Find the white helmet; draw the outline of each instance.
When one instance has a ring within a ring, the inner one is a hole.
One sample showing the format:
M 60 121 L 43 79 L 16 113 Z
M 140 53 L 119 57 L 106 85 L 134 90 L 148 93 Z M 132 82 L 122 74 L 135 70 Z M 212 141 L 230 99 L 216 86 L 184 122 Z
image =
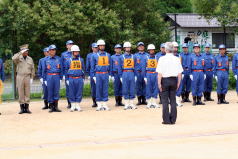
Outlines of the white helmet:
M 150 44 L 147 46 L 147 50 L 155 50 L 155 45 L 154 44 Z
M 79 47 L 77 45 L 73 45 L 71 48 L 71 50 L 72 52 L 76 51 L 80 51 Z
M 123 44 L 123 48 L 128 48 L 126 47 L 130 48 L 131 47 L 131 43 L 130 42 L 126 42 Z
M 172 42 L 172 43 L 174 47 L 178 47 L 179 46 L 177 42 Z
M 99 46 L 100 45 L 105 45 L 105 41 L 101 39 L 97 41 L 97 45 Z

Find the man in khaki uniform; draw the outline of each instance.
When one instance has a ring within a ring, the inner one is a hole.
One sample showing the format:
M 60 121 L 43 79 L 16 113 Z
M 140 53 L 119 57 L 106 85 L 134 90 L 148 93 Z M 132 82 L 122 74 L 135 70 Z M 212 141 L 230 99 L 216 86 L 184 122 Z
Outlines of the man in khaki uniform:
M 35 74 L 34 63 L 31 57 L 28 56 L 28 50 L 29 52 L 28 46 L 27 44 L 20 46 L 20 52 L 16 53 L 12 58 L 12 59 L 17 66 L 16 70 L 17 74 L 16 80 L 16 84 L 19 96 L 19 101 L 21 110 L 19 113 L 19 114 L 26 113 L 32 113 L 29 111 L 30 93 L 30 85 L 32 84 Z

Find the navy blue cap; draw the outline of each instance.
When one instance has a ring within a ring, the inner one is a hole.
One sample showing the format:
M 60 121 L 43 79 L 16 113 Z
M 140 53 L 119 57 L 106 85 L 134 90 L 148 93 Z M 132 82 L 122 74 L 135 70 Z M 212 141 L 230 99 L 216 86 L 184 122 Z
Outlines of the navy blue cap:
M 143 42 L 139 42 L 138 41 L 137 46 L 144 46 L 144 43 Z
M 197 44 L 197 43 L 193 45 L 193 49 L 195 47 L 199 47 L 200 49 L 200 44 Z
M 49 50 L 49 48 L 47 47 L 43 49 L 43 52 L 48 52 Z
M 91 47 L 96 48 L 98 47 L 97 43 L 93 43 L 92 42 Z
M 66 45 L 73 44 L 75 43 L 71 40 L 68 40 L 66 43 Z
M 121 48 L 123 47 L 119 44 L 117 44 L 113 47 L 116 49 L 117 48 Z
M 212 46 L 208 43 L 207 43 L 203 46 L 206 48 L 210 48 Z
M 226 46 L 224 44 L 220 44 L 219 47 L 219 49 L 226 49 Z
M 165 43 L 163 43 L 159 46 L 162 48 L 165 48 Z
M 182 46 L 182 48 L 188 48 L 188 47 L 187 43 L 183 43 Z
M 50 51 L 51 50 L 57 49 L 56 45 L 53 44 L 48 47 Z

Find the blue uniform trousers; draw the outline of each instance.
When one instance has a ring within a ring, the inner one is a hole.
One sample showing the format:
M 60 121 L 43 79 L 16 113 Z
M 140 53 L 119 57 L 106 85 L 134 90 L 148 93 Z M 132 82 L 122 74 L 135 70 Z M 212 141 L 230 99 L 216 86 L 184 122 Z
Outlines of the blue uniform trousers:
M 201 97 L 204 89 L 204 72 L 200 71 L 202 72 L 197 72 L 193 71 L 192 73 L 193 77 L 192 84 L 192 94 L 193 96 L 197 96 Z
M 114 95 L 117 96 L 122 96 L 122 84 L 120 80 L 120 76 L 116 73 L 114 75 Z
M 96 86 L 95 82 L 91 76 L 90 81 L 91 96 L 94 98 L 96 98 Z
M 48 102 L 51 103 L 55 103 L 53 102 L 59 100 L 59 96 L 60 84 L 60 75 L 47 75 L 47 82 L 48 98 Z
M 48 100 L 48 94 L 47 85 L 46 87 L 45 83 L 42 84 L 43 92 L 43 98 L 41 99 Z
M 82 77 L 78 78 L 73 78 L 69 77 L 69 98 L 70 102 L 75 103 L 80 103 L 82 99 L 83 92 L 83 88 L 84 82 L 83 84 L 83 79 Z
M 184 71 L 184 76 L 182 80 L 182 84 L 183 88 L 182 89 L 182 93 L 189 92 L 191 91 L 191 82 L 190 75 L 188 71 Z
M 109 78 L 109 74 L 107 73 L 96 73 L 96 101 L 100 102 L 104 101 L 108 101 L 108 94 Z
M 206 78 L 204 82 L 204 92 L 212 92 L 213 84 L 213 71 L 205 71 Z
M 124 98 L 124 99 L 128 100 L 126 99 L 134 99 L 135 97 L 135 77 L 134 72 L 123 72 L 122 77 L 122 90 Z
M 158 73 L 147 73 L 146 77 L 147 77 L 146 93 L 146 98 L 148 99 L 153 98 L 157 98 L 158 92 Z
M 146 94 L 146 85 L 144 79 L 144 78 L 141 72 L 137 72 L 137 77 L 136 86 L 136 90 L 137 96 L 145 96 Z
M 217 74 L 217 80 L 218 78 L 217 85 L 217 93 L 220 94 L 226 94 L 228 90 L 229 78 L 228 72 L 226 71 L 219 71 L 218 69 Z

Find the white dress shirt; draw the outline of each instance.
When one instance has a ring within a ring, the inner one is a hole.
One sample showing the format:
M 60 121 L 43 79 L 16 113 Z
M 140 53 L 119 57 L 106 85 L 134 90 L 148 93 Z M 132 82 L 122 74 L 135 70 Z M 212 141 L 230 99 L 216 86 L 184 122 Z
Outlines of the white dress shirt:
M 182 73 L 183 71 L 183 70 L 180 59 L 172 54 L 173 53 L 167 53 L 166 55 L 159 58 L 158 64 L 156 70 L 156 72 L 161 73 L 163 78 L 172 77 L 177 77 L 179 73 Z

